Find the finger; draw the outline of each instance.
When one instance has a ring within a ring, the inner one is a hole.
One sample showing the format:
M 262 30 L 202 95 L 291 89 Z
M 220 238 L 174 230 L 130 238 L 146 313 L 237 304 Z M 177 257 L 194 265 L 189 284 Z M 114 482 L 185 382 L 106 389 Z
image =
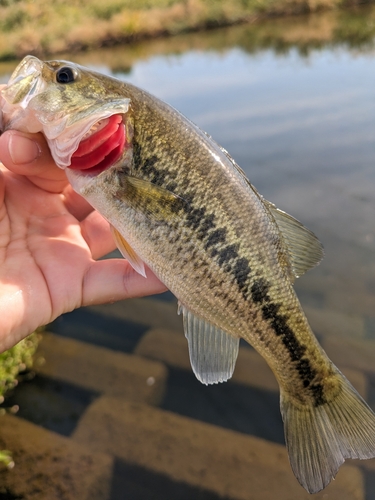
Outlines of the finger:
M 0 135 L 0 159 L 8 169 L 17 174 L 27 176 L 34 184 L 43 189 L 53 192 L 61 192 L 67 184 L 67 180 L 64 171 L 57 167 L 50 154 L 49 148 L 42 134 L 32 134 L 11 130 Z
M 3 208 L 2 206 L 4 201 L 5 187 L 4 179 L 4 175 L 1 169 L 0 170 L 0 221 L 3 216 Z
M 84 306 L 98 304 L 132 298 L 161 293 L 166 291 L 166 287 L 156 277 L 149 269 L 146 270 L 147 278 L 144 278 L 135 271 L 126 260 L 114 259 L 95 262 L 91 265 L 86 273 L 83 283 L 83 293 L 82 298 Z
M 65 199 L 65 205 L 68 210 L 78 221 L 82 221 L 94 210 L 92 206 L 81 196 L 74 191 L 70 184 L 68 184 L 63 192 Z
M 110 228 L 109 224 L 98 212 L 94 211 L 81 223 L 81 231 L 82 235 L 90 249 L 93 259 L 97 259 L 107 254 L 115 249 L 116 247 Z

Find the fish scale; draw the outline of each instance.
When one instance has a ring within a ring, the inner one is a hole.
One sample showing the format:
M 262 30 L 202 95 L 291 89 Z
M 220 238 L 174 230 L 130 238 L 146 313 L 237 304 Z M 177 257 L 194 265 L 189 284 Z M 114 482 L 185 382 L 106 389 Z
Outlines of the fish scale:
M 375 456 L 375 415 L 351 385 L 328 358 L 313 335 L 293 288 L 294 280 L 318 263 L 323 255 L 321 245 L 315 236 L 299 222 L 263 198 L 251 184 L 230 155 L 209 136 L 170 106 L 137 87 L 65 61 L 44 62 L 29 55 L 17 67 L 8 84 L 1 92 L 2 122 L 5 128 L 44 133 L 57 165 L 65 169 L 73 188 L 110 222 L 118 248 L 139 273 L 146 277 L 145 263 L 178 298 L 193 371 L 201 382 L 208 384 L 222 382 L 231 377 L 235 366 L 240 338 L 247 340 L 267 360 L 280 385 L 280 404 L 291 467 L 301 485 L 311 493 L 316 493 L 331 481 L 346 458 L 370 458 Z M 122 156 L 107 168 L 75 170 L 69 168 L 72 155 L 96 124 L 113 115 L 121 115 L 125 134 Z

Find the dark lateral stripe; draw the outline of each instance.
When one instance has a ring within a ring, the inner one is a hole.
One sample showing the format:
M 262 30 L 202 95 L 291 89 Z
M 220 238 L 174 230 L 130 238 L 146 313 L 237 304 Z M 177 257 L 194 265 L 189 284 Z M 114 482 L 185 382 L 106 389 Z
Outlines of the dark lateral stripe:
M 249 265 L 249 261 L 244 257 L 236 260 L 233 270 L 234 276 L 239 288 L 243 295 L 246 300 L 248 293 L 248 278 L 251 272 L 251 269 Z
M 238 256 L 238 245 L 234 244 L 225 247 L 219 251 L 217 252 L 218 256 L 218 262 L 219 266 L 223 266 L 224 263 L 227 263 L 237 258 Z
M 269 286 L 268 282 L 264 279 L 260 278 L 254 282 L 251 288 L 251 293 L 252 299 L 255 303 L 268 302 L 270 301 L 270 298 L 268 294 L 269 290 Z
M 179 171 L 164 167 L 161 164 L 160 157 L 156 154 L 151 154 L 147 156 L 144 156 L 144 152 L 142 146 L 137 141 L 133 140 L 133 167 L 135 171 L 140 170 L 142 171 L 143 176 L 147 177 L 152 183 L 170 190 L 174 192 L 173 186 L 177 186 L 176 179 Z M 168 183 L 170 184 L 168 188 Z
M 269 322 L 275 333 L 282 341 L 289 354 L 291 361 L 294 363 L 304 387 L 310 391 L 314 399 L 314 405 L 319 406 L 325 403 L 324 390 L 322 384 L 313 382 L 317 374 L 316 370 L 312 367 L 309 359 L 304 356 L 306 352 L 306 346 L 301 344 L 291 328 L 287 324 L 287 317 L 279 313 L 280 305 L 271 302 L 268 294 L 269 286 L 265 280 L 261 279 L 254 283 L 251 289 L 252 297 L 255 302 L 262 303 L 262 314 L 264 319 Z
M 226 232 L 227 232 L 225 228 L 220 228 L 216 229 L 210 233 L 209 234 L 207 240 L 205 244 L 205 248 L 206 250 L 213 246 L 219 245 L 220 243 L 224 243 L 226 240 Z

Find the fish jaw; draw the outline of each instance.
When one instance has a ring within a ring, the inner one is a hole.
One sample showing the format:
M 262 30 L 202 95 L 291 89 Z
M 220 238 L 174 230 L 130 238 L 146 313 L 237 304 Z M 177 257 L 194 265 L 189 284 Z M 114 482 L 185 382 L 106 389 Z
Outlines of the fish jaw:
M 70 168 L 77 170 L 89 170 L 98 166 L 107 156 L 106 167 L 102 166 L 102 170 L 113 164 L 120 159 L 124 151 L 125 144 L 130 143 L 130 138 L 125 135 L 126 119 L 120 108 L 114 110 L 109 107 L 109 109 L 100 111 L 91 115 L 89 119 L 77 122 L 70 126 L 66 126 L 65 117 L 53 124 L 46 123 L 43 128 L 52 156 L 58 166 L 63 169 Z M 114 124 L 111 118 L 117 116 L 121 117 L 119 125 L 115 129 L 116 137 L 108 136 L 105 144 L 103 141 L 103 134 L 108 132 L 107 128 Z M 91 136 L 92 136 L 91 144 L 88 152 L 84 154 L 79 150 L 84 143 L 88 144 Z M 102 134 L 96 132 L 97 128 L 101 128 L 103 123 L 106 124 L 102 130 Z M 99 160 L 95 155 L 95 149 L 99 156 Z M 102 151 L 98 151 L 102 145 Z M 104 152 L 105 146 L 108 146 Z M 110 158 L 107 157 L 112 153 Z
M 13 128 L 20 131 L 34 133 L 42 131 L 42 125 L 28 105 L 31 99 L 36 95 L 44 90 L 46 85 L 44 81 L 41 77 L 43 62 L 32 56 L 27 56 L 22 60 L 13 73 L 6 87 L 0 91 L 0 103 L 1 115 L 0 132 Z
M 114 88 L 121 86 L 121 82 L 113 82 L 111 91 L 107 92 L 100 78 L 88 74 L 87 70 L 77 65 L 63 61 L 43 62 L 32 56 L 26 56 L 16 68 L 7 85 L 0 93 L 0 108 L 2 112 L 0 120 L 0 131 L 14 129 L 31 133 L 42 132 L 45 136 L 55 163 L 62 169 L 69 167 L 76 170 L 99 171 L 119 162 L 131 140 L 131 134 L 127 133 L 127 117 L 130 101 Z M 77 81 L 66 85 L 56 82 L 56 74 L 64 65 L 78 76 Z M 84 84 L 92 90 L 82 97 L 82 88 Z

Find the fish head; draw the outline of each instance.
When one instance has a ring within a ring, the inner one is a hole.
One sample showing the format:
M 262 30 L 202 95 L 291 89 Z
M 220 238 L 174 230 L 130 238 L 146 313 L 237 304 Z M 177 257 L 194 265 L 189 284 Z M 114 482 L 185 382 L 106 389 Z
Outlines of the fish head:
M 46 139 L 55 162 L 62 169 L 68 168 L 94 174 L 121 162 L 131 142 L 132 127 L 129 118 L 130 99 L 125 96 L 121 90 L 121 82 L 115 79 L 89 70 L 71 62 L 56 60 L 44 62 L 33 56 L 26 56 L 16 68 L 7 84 L 0 92 L 0 131 L 12 129 L 33 133 L 42 132 Z

